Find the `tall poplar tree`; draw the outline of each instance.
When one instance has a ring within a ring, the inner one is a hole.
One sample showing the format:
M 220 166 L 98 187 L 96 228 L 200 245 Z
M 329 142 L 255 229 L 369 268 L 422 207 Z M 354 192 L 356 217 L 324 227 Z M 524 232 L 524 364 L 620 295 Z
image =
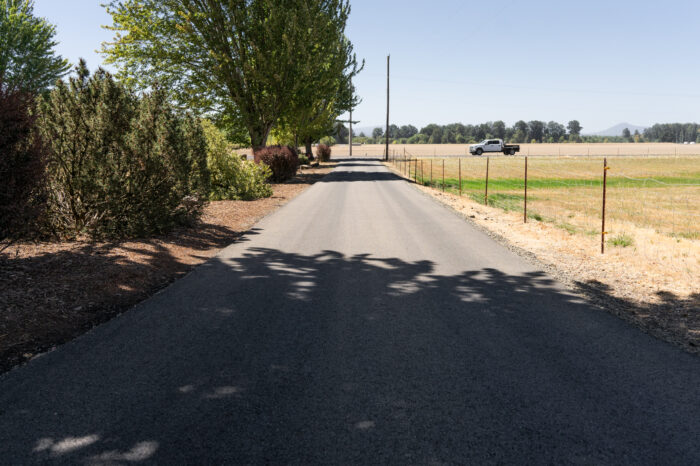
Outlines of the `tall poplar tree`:
M 315 66 L 316 49 L 325 49 L 326 41 L 336 43 L 342 39 L 349 8 L 348 0 L 114 0 L 106 6 L 113 19 L 114 41 L 102 45 L 107 62 L 119 66 L 121 77 L 138 88 L 146 88 L 157 82 L 173 91 L 175 97 L 181 104 L 203 112 L 223 113 L 227 122 L 246 129 L 254 149 L 264 146 L 272 128 L 293 111 L 295 99 L 309 94 L 308 74 L 320 71 Z M 340 74 L 333 78 L 342 82 L 344 69 L 333 68 Z

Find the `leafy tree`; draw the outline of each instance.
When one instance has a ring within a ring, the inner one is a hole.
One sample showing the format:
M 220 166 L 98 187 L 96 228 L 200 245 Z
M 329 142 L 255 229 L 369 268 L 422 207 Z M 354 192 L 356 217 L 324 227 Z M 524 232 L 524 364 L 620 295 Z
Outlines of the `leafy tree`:
M 411 125 L 405 125 L 400 127 L 398 132 L 400 138 L 410 138 L 419 132 L 418 131 L 418 130 L 415 126 Z
M 389 137 L 391 140 L 398 139 L 400 136 L 400 130 L 398 126 L 392 123 L 389 127 Z
M 18 90 L 35 93 L 44 91 L 53 85 L 56 81 L 67 73 L 70 67 L 67 61 L 53 51 L 56 44 L 54 38 L 56 31 L 54 26 L 48 23 L 45 19 L 34 16 L 34 0 L 0 0 L 0 79 L 8 90 Z
M 430 136 L 428 140 L 428 144 L 438 144 L 442 143 L 442 133 L 437 131 Z
M 174 97 L 182 105 L 204 112 L 225 113 L 233 126 L 246 127 L 253 149 L 264 147 L 273 126 L 297 109 L 300 102 L 316 90 L 317 80 L 307 81 L 313 73 L 322 72 L 324 79 L 328 77 L 324 70 L 318 69 L 319 57 L 339 43 L 349 44 L 344 37 L 340 38 L 350 9 L 348 0 L 254 0 L 221 2 L 208 0 L 112 0 L 106 7 L 113 20 L 113 25 L 107 28 L 116 32 L 114 41 L 102 45 L 106 61 L 117 65 L 124 80 L 135 88 L 146 89 L 156 83 L 174 91 Z M 331 96 L 327 102 L 312 98 L 312 111 L 324 112 L 335 104 Z M 337 89 L 344 76 L 336 76 L 328 86 Z
M 565 127 L 561 124 L 554 121 L 547 122 L 546 134 L 551 138 L 553 142 L 557 142 L 561 140 L 561 139 L 566 133 Z
M 543 141 L 545 125 L 542 121 L 534 120 L 529 122 L 528 123 L 528 138 L 533 140 L 537 142 L 541 142 Z
M 307 156 L 312 157 L 312 143 L 330 132 L 339 115 L 357 106 L 360 101 L 355 94 L 352 78 L 359 73 L 363 65 L 358 66 L 352 45 L 344 34 L 349 6 L 344 14 L 335 19 L 320 8 L 313 13 L 320 22 L 315 38 L 310 38 L 306 44 L 308 49 L 300 53 L 307 63 L 306 74 L 302 88 L 294 95 L 289 109 L 283 113 L 279 125 L 294 135 L 294 146 L 298 145 L 297 141 L 303 141 Z M 324 2 L 316 2 L 320 5 Z
M 522 133 L 526 135 L 527 135 L 529 129 L 528 125 L 525 121 L 521 120 L 519 120 L 514 124 L 514 128 L 516 132 L 520 131 Z
M 430 123 L 432 124 L 427 125 L 420 130 L 420 133 L 423 134 L 427 135 L 428 137 L 432 136 L 434 131 L 439 130 L 441 130 L 439 125 Z
M 631 137 L 631 133 L 629 129 L 628 128 L 624 128 L 622 132 L 622 137 L 626 138 L 630 138 Z
M 442 143 L 443 141 L 443 129 L 440 127 L 436 127 L 433 131 L 431 137 L 432 141 L 431 143 L 429 139 L 429 143 L 438 144 Z
M 491 128 L 491 132 L 494 136 L 495 138 L 502 139 L 506 140 L 506 126 L 504 122 L 499 120 L 492 123 Z
M 582 132 L 582 127 L 578 121 L 577 120 L 573 120 L 568 122 L 567 128 L 570 136 L 580 136 L 581 130 Z
M 521 130 L 522 129 L 517 129 L 514 134 L 513 136 L 513 140 L 518 143 L 525 143 L 527 140 L 527 133 Z
M 382 128 L 378 127 L 377 127 L 373 129 L 372 133 L 372 137 L 376 139 L 380 138 L 384 135 L 384 131 Z
M 426 144 L 428 141 L 428 136 L 422 133 L 417 133 L 408 139 L 407 142 L 409 144 Z

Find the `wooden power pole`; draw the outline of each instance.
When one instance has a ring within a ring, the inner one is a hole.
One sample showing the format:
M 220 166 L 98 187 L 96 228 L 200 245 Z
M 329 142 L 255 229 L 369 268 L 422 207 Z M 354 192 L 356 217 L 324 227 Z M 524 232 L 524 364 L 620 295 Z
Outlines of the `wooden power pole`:
M 388 160 L 389 154 L 389 113 L 390 91 L 390 79 L 389 81 L 390 73 L 390 55 L 387 56 L 387 101 L 386 124 L 386 128 L 385 139 L 386 143 L 385 154 L 385 160 L 389 161 Z
M 350 109 L 349 114 L 349 156 L 352 156 L 353 133 L 352 126 L 352 109 Z
M 336 123 L 349 123 L 349 156 L 352 156 L 352 125 L 355 124 L 360 123 L 360 121 L 353 121 L 352 118 L 352 107 L 349 111 L 349 120 L 336 120 Z

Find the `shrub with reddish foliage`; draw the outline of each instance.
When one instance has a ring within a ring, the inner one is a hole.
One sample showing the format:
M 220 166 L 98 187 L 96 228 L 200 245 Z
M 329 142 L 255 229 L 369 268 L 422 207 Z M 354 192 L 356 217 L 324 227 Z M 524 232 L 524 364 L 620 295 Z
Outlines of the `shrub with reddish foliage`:
M 254 159 L 256 163 L 262 163 L 268 166 L 272 172 L 270 179 L 273 182 L 283 182 L 295 176 L 299 163 L 298 154 L 296 148 L 285 146 L 268 146 L 256 151 L 254 155 Z
M 33 103 L 33 96 L 17 91 L 9 91 L 0 82 L 0 239 L 17 237 L 36 232 L 36 221 L 42 210 L 43 197 L 41 191 L 42 182 L 44 178 L 46 161 L 44 149 L 34 130 L 35 117 L 30 114 Z
M 330 161 L 331 157 L 331 148 L 329 145 L 323 144 L 319 144 L 317 147 L 317 155 L 320 161 L 326 162 Z

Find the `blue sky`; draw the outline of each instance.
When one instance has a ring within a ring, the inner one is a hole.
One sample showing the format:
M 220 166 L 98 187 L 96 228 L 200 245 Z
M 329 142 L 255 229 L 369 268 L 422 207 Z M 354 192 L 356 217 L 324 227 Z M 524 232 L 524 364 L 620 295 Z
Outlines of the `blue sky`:
M 500 119 L 510 124 L 519 119 L 567 122 L 578 118 L 586 132 L 594 132 L 622 122 L 645 126 L 656 122 L 697 121 L 700 108 L 700 27 L 696 26 L 700 11 L 700 2 L 687 0 L 645 1 L 618 0 L 556 1 L 489 0 L 479 1 L 434 0 L 429 2 L 386 0 L 354 0 L 347 32 L 359 57 L 366 60 L 365 70 L 356 78 L 356 88 L 363 101 L 352 115 L 359 127 L 381 125 L 385 118 L 386 80 L 386 54 L 391 53 L 392 94 L 391 123 L 421 126 L 430 123 L 475 123 Z M 59 52 L 73 62 L 84 56 L 92 69 L 101 64 L 101 57 L 94 51 L 112 35 L 99 27 L 111 20 L 99 5 L 103 0 L 35 0 L 35 13 L 48 19 L 58 27 Z

